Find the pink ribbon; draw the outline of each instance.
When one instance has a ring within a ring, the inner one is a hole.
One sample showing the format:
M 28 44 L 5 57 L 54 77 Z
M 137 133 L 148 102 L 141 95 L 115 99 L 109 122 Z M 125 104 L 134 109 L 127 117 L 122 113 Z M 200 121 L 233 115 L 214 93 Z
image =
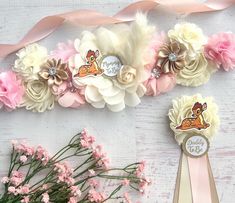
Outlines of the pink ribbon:
M 209 0 L 204 3 L 200 3 L 195 0 L 145 0 L 133 3 L 123 9 L 119 12 L 113 16 L 108 16 L 103 14 L 96 11 L 88 10 L 79 10 L 56 15 L 50 16 L 45 17 L 38 22 L 33 27 L 18 43 L 14 44 L 0 44 L 0 58 L 3 58 L 9 54 L 21 48 L 26 45 L 40 40 L 46 37 L 52 33 L 60 26 L 66 21 L 67 21 L 76 25 L 95 26 L 118 23 L 123 22 L 133 21 L 137 11 L 146 12 L 153 9 L 157 6 L 161 6 L 166 9 L 179 13 L 187 13 L 204 12 L 220 10 L 224 9 L 230 6 L 235 3 L 235 0 Z
M 212 203 L 211 192 L 210 183 L 210 179 L 209 175 L 207 155 L 205 155 L 199 158 L 193 158 L 187 157 L 188 159 L 188 163 L 190 178 L 192 194 L 193 199 L 193 203 Z

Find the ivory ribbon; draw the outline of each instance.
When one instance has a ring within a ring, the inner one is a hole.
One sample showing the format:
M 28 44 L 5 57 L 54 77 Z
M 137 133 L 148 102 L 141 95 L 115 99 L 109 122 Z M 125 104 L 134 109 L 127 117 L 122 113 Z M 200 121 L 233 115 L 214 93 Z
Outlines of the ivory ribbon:
M 219 203 L 219 201 L 214 180 L 211 169 L 208 156 L 207 154 L 199 158 L 191 158 L 186 155 L 182 152 L 179 164 L 178 172 L 177 176 L 176 185 L 174 196 L 173 203 Z
M 161 6 L 167 10 L 173 11 L 179 13 L 192 13 L 213 11 L 225 9 L 235 3 L 235 0 L 209 0 L 203 3 L 198 0 L 147 0 L 143 0 L 131 4 L 123 9 L 113 16 L 108 16 L 103 14 L 96 11 L 88 10 L 79 10 L 56 15 L 50 16 L 45 17 L 33 26 L 29 31 L 18 43 L 14 44 L 0 44 L 0 58 L 3 58 L 9 54 L 21 48 L 26 45 L 40 40 L 46 37 L 52 33 L 60 26 L 66 21 L 72 23 L 76 25 L 95 26 L 118 23 L 123 22 L 133 21 L 137 11 L 146 12 L 153 9 L 157 6 Z

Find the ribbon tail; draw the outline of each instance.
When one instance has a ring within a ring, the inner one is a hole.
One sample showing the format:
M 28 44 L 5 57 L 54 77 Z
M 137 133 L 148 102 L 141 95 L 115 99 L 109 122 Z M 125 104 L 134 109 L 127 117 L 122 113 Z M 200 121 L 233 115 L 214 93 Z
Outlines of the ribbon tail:
M 189 170 L 191 183 L 192 189 L 193 203 L 212 203 L 211 195 L 210 182 L 209 174 L 208 169 L 208 162 L 207 157 L 205 154 L 204 156 L 197 158 L 195 158 L 187 157 L 189 165 Z
M 208 155 L 206 155 L 208 167 L 208 170 L 210 182 L 211 194 L 212 203 L 219 203 L 219 200 L 217 191 L 216 186 L 213 175 L 209 159 Z
M 178 173 L 176 183 L 176 187 L 174 196 L 173 203 L 192 203 L 191 185 L 190 182 L 189 172 L 188 165 L 187 156 L 182 152 L 179 165 Z

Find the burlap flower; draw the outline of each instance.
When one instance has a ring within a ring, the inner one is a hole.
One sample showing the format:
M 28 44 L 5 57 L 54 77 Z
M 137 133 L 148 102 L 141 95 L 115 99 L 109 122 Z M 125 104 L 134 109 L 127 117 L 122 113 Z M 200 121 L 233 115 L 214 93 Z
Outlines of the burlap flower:
M 186 63 L 187 50 L 185 46 L 182 44 L 178 42 L 174 41 L 167 43 L 169 44 L 164 44 L 160 49 L 158 53 L 158 59 L 156 65 L 157 66 L 161 68 L 164 73 L 169 73 L 169 72 L 173 73 L 177 73 L 178 72 L 184 68 Z
M 54 59 L 49 59 L 48 61 L 41 66 L 41 70 L 39 73 L 40 77 L 47 81 L 49 86 L 56 85 L 58 85 L 57 86 L 62 84 L 62 82 L 68 79 L 68 75 L 65 69 L 66 69 L 67 64 L 65 63 L 61 63 L 61 59 L 58 60 L 58 61 Z

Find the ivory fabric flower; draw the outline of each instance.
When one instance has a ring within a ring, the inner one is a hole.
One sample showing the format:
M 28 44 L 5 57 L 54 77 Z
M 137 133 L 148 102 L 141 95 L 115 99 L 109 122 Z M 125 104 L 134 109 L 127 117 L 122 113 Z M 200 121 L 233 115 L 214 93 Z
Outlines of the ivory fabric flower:
M 176 83 L 179 84 L 186 86 L 199 86 L 209 81 L 211 74 L 215 72 L 216 71 L 213 67 L 211 63 L 207 61 L 203 53 L 196 55 L 195 59 L 193 59 L 186 64 L 184 68 L 177 73 L 176 78 Z
M 68 75 L 66 71 L 67 65 L 66 63 L 62 63 L 60 58 L 58 61 L 54 59 L 48 59 L 47 62 L 41 65 L 41 70 L 39 73 L 40 77 L 47 81 L 47 82 L 49 86 L 56 85 L 58 86 L 59 85 L 63 83 L 63 81 L 67 80 L 68 79 Z
M 20 103 L 22 99 L 22 97 L 24 93 L 24 89 L 21 83 L 21 80 L 17 78 L 17 77 L 15 73 L 11 71 L 6 71 L 8 72 L 1 72 L 0 75 L 0 109 L 3 105 L 7 110 L 12 110 L 16 108 Z
M 35 80 L 39 78 L 38 73 L 40 70 L 40 66 L 46 61 L 48 56 L 47 51 L 48 50 L 44 47 L 35 43 L 33 44 L 31 44 L 22 49 L 16 54 L 18 57 L 18 59 L 16 59 L 15 63 L 12 69 L 16 72 L 21 76 L 23 77 L 25 81 L 31 80 Z
M 19 105 L 22 107 L 26 107 L 27 110 L 31 110 L 34 112 L 44 112 L 45 110 L 49 110 L 53 109 L 54 105 L 54 102 L 55 98 L 51 91 L 50 87 L 44 81 L 38 80 L 31 80 L 33 81 L 28 81 L 25 86 L 25 95 L 24 95 L 22 103 Z
M 140 103 L 140 99 L 144 94 L 146 90 L 142 82 L 144 82 L 147 78 L 144 68 L 145 63 L 142 50 L 145 49 L 154 31 L 154 27 L 148 25 L 146 17 L 144 15 L 138 14 L 134 23 L 130 26 L 123 24 L 113 26 L 108 29 L 102 27 L 96 30 L 95 35 L 90 32 L 84 32 L 82 36 L 81 41 L 77 40 L 75 42 L 75 49 L 80 53 L 70 58 L 70 66 L 75 68 L 73 74 L 73 76 L 77 74 L 79 68 L 86 63 L 86 55 L 89 50 L 99 50 L 100 56 L 95 60 L 99 61 L 105 55 L 114 55 L 120 58 L 123 65 L 116 77 L 110 77 L 102 75 L 101 76 L 80 78 L 75 76 L 73 79 L 73 83 L 75 87 L 86 86 L 85 91 L 85 95 L 86 101 L 96 108 L 104 108 L 106 104 L 109 109 L 115 112 L 120 111 L 125 108 L 126 105 L 131 106 L 135 106 Z
M 190 23 L 181 23 L 176 25 L 173 27 L 175 28 L 168 31 L 168 36 L 172 41 L 172 39 L 177 41 L 184 45 L 188 50 L 191 57 L 194 57 L 196 52 L 201 51 L 202 47 L 206 42 L 206 38 L 203 33 L 202 29 L 197 26 L 196 24 Z
M 218 114 L 218 107 L 214 101 L 212 97 L 202 97 L 202 95 L 198 94 L 191 96 L 183 96 L 179 98 L 174 99 L 173 101 L 173 105 L 172 109 L 170 109 L 168 114 L 170 121 L 170 127 L 173 131 L 175 136 L 175 138 L 179 145 L 183 142 L 184 138 L 188 135 L 199 134 L 206 136 L 208 139 L 212 139 L 218 130 L 220 122 Z M 211 124 L 208 128 L 201 130 L 196 129 L 192 129 L 185 131 L 179 130 L 175 128 L 180 125 L 181 125 L 182 120 L 187 117 L 191 117 L 192 115 L 192 108 L 193 106 L 196 102 L 205 103 L 207 104 L 207 108 L 203 113 L 203 117 L 207 123 Z
M 205 56 L 216 64 L 217 64 L 218 68 L 222 67 L 225 71 L 228 71 L 235 68 L 235 34 L 227 32 L 227 33 L 222 32 L 222 33 L 215 34 L 210 37 L 207 44 L 206 44 L 204 49 L 205 55 Z
M 160 67 L 164 73 L 169 73 L 169 72 L 173 73 L 177 73 L 185 67 L 186 61 L 187 51 L 186 47 L 182 44 L 176 41 L 170 41 L 170 42 L 163 45 L 158 52 L 158 59 L 156 63 L 156 66 Z

